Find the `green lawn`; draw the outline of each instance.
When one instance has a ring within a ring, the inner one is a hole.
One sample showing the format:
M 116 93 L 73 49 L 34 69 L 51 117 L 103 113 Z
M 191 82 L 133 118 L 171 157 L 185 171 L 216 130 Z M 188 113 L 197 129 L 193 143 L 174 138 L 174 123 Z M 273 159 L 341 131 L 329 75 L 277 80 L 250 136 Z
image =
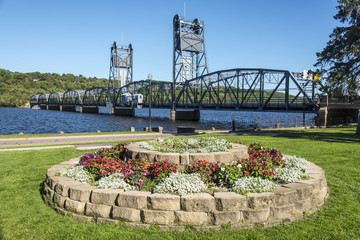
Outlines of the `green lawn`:
M 318 165 L 325 170 L 331 196 L 323 209 L 311 216 L 307 220 L 287 225 L 266 229 L 242 230 L 230 230 L 218 232 L 162 232 L 155 229 L 144 229 L 127 227 L 122 225 L 116 226 L 104 224 L 98 225 L 91 223 L 78 222 L 67 216 L 65 217 L 58 214 L 42 201 L 40 193 L 40 185 L 45 178 L 46 171 L 50 166 L 80 155 L 85 152 L 70 148 L 36 151 L 2 152 L 0 159 L 1 168 L 0 183 L 0 239 L 360 239 L 360 170 L 358 166 L 360 162 L 360 145 L 356 143 L 340 143 L 296 138 L 240 136 L 226 138 L 231 141 L 241 141 L 247 144 L 254 142 L 262 142 L 264 146 L 276 147 L 286 154 L 301 156 Z
M 260 132 L 267 133 L 276 133 L 281 135 L 279 136 L 288 137 L 294 137 L 311 138 L 324 139 L 343 140 L 356 141 L 360 142 L 360 135 L 356 135 L 356 126 L 345 126 L 343 127 L 326 128 L 316 129 L 318 128 L 312 129 L 295 129 L 273 130 L 263 130 Z

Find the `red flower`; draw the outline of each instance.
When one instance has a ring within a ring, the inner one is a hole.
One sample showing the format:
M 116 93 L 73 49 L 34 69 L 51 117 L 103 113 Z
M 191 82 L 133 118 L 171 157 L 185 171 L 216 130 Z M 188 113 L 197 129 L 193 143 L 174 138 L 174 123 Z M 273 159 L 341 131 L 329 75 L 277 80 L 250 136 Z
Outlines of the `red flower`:
M 249 171 L 246 171 L 244 174 L 246 177 L 249 173 Z
M 161 174 L 159 173 L 158 171 L 156 174 L 157 176 Z

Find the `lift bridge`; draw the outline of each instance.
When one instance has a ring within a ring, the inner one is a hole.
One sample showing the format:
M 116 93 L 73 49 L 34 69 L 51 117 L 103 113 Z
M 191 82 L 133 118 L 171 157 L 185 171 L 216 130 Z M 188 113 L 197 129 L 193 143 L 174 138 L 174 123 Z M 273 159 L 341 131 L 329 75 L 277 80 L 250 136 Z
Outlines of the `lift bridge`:
M 306 73 L 298 73 L 282 70 L 255 68 L 240 68 L 210 72 L 207 62 L 205 42 L 205 24 L 197 19 L 190 22 L 175 15 L 173 22 L 173 77 L 172 82 L 153 81 L 149 80 L 133 81 L 132 76 L 132 57 L 133 49 L 131 43 L 128 48 L 118 47 L 115 41 L 111 48 L 109 86 L 92 88 L 85 91 L 71 90 L 64 93 L 56 93 L 36 95 L 32 96 L 30 102 L 31 106 L 38 105 L 43 109 L 48 109 L 68 111 L 76 111 L 98 113 L 100 108 L 111 108 L 112 114 L 133 116 L 136 107 L 147 107 L 171 109 L 170 114 L 170 119 L 177 120 L 200 120 L 200 110 L 206 109 L 227 110 L 285 111 L 300 112 L 316 112 L 319 107 L 319 80 L 315 80 Z

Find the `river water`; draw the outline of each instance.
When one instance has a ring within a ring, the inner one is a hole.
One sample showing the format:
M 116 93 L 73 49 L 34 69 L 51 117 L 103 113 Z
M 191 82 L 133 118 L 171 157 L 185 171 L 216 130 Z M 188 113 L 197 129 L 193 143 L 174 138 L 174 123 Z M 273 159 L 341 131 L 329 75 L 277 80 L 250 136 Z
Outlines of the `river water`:
M 22 131 L 25 134 L 59 133 L 61 130 L 65 133 L 74 133 L 95 132 L 99 130 L 102 132 L 129 131 L 131 127 L 135 127 L 135 131 L 143 131 L 144 127 L 149 127 L 148 108 L 136 109 L 135 113 L 135 117 L 116 116 L 107 114 L 95 114 L 72 112 L 65 112 L 35 109 L 13 108 L 0 108 L 0 135 L 8 135 L 17 134 Z M 217 129 L 231 129 L 231 123 L 234 119 L 237 125 L 243 126 L 248 125 L 254 126 L 257 120 L 258 126 L 264 128 L 273 127 L 277 121 L 281 127 L 289 127 L 296 124 L 302 127 L 303 113 L 285 113 L 263 112 L 237 111 L 229 111 L 201 110 L 201 118 L 199 122 L 177 121 L 174 122 L 169 120 L 170 113 L 170 109 L 152 109 L 151 127 L 161 126 L 167 131 L 176 131 L 176 127 L 182 125 L 193 126 L 198 130 L 208 130 L 214 127 Z M 314 114 L 306 114 L 306 126 L 313 123 Z

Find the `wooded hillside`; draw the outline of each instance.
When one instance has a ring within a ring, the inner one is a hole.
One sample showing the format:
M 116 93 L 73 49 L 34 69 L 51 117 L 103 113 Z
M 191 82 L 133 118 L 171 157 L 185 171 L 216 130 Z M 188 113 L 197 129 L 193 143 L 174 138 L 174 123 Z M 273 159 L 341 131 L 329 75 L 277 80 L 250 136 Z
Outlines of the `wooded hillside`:
M 12 72 L 4 69 L 0 69 L 0 107 L 20 107 L 24 106 L 28 103 L 31 96 L 35 94 L 38 95 L 42 93 L 63 92 L 74 89 L 75 90 L 86 90 L 93 87 L 108 86 L 108 79 L 92 77 L 88 78 L 81 75 L 75 76 L 72 74 L 64 74 L 60 75 L 56 73 L 42 73 L 38 72 L 26 73 Z

